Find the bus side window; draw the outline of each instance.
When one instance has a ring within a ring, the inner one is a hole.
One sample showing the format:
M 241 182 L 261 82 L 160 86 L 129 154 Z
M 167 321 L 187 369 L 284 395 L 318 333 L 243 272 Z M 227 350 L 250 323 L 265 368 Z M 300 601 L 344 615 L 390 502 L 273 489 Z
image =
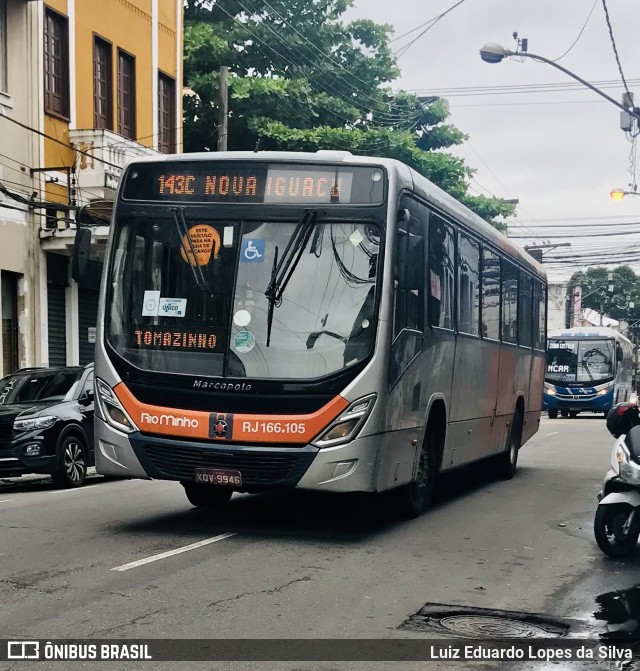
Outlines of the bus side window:
M 546 298 L 545 286 L 538 280 L 533 280 L 533 348 L 539 350 L 545 350 L 546 334 L 546 325 L 545 321 L 546 315 Z
M 501 260 L 499 256 L 488 249 L 484 247 L 483 252 L 482 277 L 482 337 L 496 341 L 500 339 L 500 297 L 501 275 Z
M 425 303 L 425 270 L 426 226 L 429 216 L 429 210 L 420 203 L 406 195 L 401 202 L 401 209 L 404 213 L 404 220 L 398 222 L 396 245 L 394 288 L 394 319 L 393 340 L 388 375 L 389 386 L 393 386 L 401 377 L 403 373 L 422 348 L 423 342 Z
M 458 329 L 460 333 L 479 335 L 480 289 L 480 246 L 462 232 L 459 236 L 458 253 Z
M 422 332 L 424 328 L 425 240 L 425 221 L 428 216 L 428 210 L 416 201 L 405 197 L 402 210 L 408 213 L 409 221 L 399 222 L 396 252 L 395 267 L 395 299 L 394 322 L 394 339 L 405 329 Z
M 520 270 L 519 296 L 518 299 L 518 312 L 519 316 L 518 325 L 518 339 L 521 346 L 532 347 L 532 317 L 533 307 L 532 284 L 532 278 Z
M 455 276 L 454 270 L 455 246 L 454 229 L 437 216 L 432 216 L 430 224 L 429 245 L 429 317 L 431 326 L 450 330 L 454 328 L 453 314 L 454 316 Z
M 513 264 L 506 260 L 503 260 L 502 289 L 502 338 L 503 342 L 517 344 L 518 338 L 518 270 Z

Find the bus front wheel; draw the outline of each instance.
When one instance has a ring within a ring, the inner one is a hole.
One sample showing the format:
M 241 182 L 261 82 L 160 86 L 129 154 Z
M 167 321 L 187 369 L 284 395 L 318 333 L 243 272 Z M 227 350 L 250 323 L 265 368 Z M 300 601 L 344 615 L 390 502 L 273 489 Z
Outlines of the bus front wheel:
M 552 410 L 548 410 L 548 417 L 551 419 L 557 419 L 558 415 L 558 410 L 556 409 Z
M 231 498 L 233 491 L 231 488 L 190 482 L 182 482 L 187 498 L 192 505 L 197 508 L 207 508 L 214 509 L 222 507 L 228 503 Z
M 439 471 L 439 447 L 444 441 L 444 434 L 439 431 L 435 421 L 428 429 L 420 452 L 416 476 L 412 482 L 392 492 L 392 496 L 394 500 L 394 509 L 402 519 L 412 519 L 419 516 L 428 508 L 434 492 L 435 484 Z

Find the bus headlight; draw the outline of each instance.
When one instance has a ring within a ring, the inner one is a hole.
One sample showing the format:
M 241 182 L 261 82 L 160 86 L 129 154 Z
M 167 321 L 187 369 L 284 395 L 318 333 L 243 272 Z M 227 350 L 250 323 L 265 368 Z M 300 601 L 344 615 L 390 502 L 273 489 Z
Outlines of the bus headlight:
M 554 396 L 557 394 L 556 390 L 552 388 L 545 388 L 544 391 L 547 395 Z
M 100 379 L 96 378 L 96 385 L 97 397 L 102 414 L 108 423 L 114 428 L 123 432 L 128 433 L 138 430 L 133 421 L 126 412 L 110 387 Z
M 597 392 L 598 397 L 599 396 L 603 396 L 606 395 L 609 391 L 609 389 L 603 389 Z
M 355 438 L 371 412 L 375 403 L 376 395 L 372 394 L 355 401 L 342 413 L 339 416 L 312 444 L 322 448 L 334 446 L 346 443 Z

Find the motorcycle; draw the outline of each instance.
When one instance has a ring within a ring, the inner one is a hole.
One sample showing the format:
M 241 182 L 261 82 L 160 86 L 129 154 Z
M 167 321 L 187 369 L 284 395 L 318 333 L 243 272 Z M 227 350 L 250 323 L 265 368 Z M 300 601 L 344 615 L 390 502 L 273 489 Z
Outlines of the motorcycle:
M 611 456 L 611 468 L 607 473 L 598 497 L 599 502 L 594 521 L 594 532 L 597 543 L 601 550 L 610 557 L 618 558 L 630 556 L 636 551 L 640 532 L 640 412 L 637 405 L 626 402 L 615 405 L 609 412 L 607 418 L 607 428 L 616 439 Z

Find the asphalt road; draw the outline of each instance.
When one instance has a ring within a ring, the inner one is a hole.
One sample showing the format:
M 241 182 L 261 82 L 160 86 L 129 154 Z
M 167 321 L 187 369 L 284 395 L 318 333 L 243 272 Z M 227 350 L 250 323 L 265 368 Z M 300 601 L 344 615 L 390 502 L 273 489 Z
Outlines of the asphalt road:
M 611 591 L 632 589 L 640 580 L 640 560 L 614 561 L 602 556 L 593 539 L 592 524 L 598 489 L 607 468 L 612 441 L 601 418 L 542 420 L 539 433 L 521 450 L 519 474 L 509 482 L 493 481 L 487 468 L 477 466 L 441 482 L 436 504 L 425 516 L 410 522 L 397 522 L 366 501 L 303 495 L 236 495 L 225 516 L 192 510 L 178 484 L 140 481 L 106 481 L 96 476 L 80 490 L 56 490 L 48 481 L 0 481 L 0 638 L 287 638 L 441 639 L 456 632 L 408 629 L 403 624 L 427 603 L 438 612 L 450 607 L 478 607 L 491 618 L 495 609 L 520 614 L 541 614 L 567 628 L 570 636 L 603 634 L 608 628 L 600 605 L 611 600 Z M 416 663 L 154 663 L 119 662 L 110 668 L 181 669 L 378 669 L 494 668 L 489 663 Z M 50 668 L 109 668 L 109 664 L 51 663 Z M 549 666 L 536 664 L 531 668 L 583 668 L 575 665 Z M 470 624 L 457 622 L 457 627 L 478 626 L 477 619 Z M 29 664 L 17 662 L 13 668 L 29 668 Z

